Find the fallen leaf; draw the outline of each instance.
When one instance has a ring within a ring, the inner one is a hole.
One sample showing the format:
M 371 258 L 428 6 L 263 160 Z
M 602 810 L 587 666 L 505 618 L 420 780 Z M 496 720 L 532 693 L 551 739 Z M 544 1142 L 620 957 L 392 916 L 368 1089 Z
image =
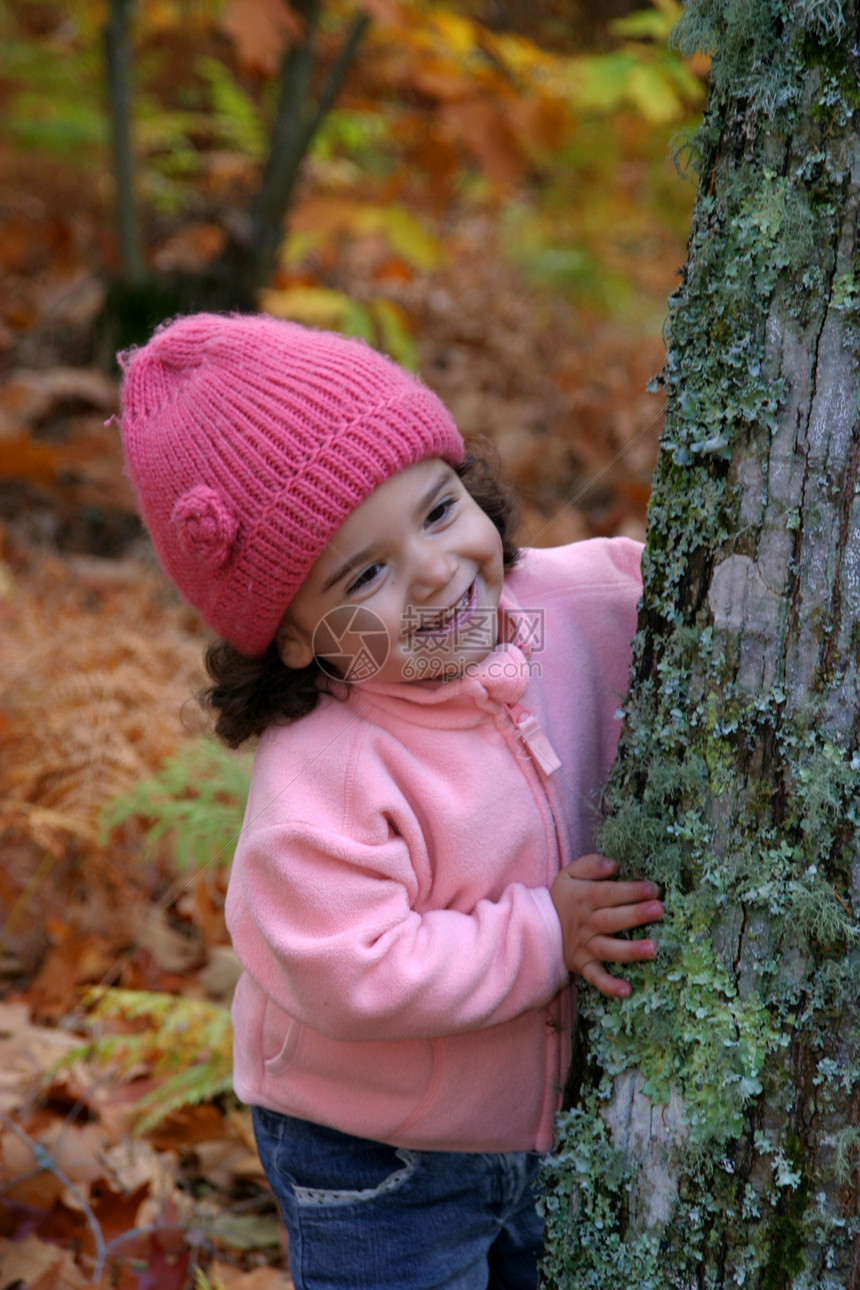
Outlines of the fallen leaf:
M 101 1153 L 110 1143 L 100 1125 L 90 1123 L 82 1124 L 70 1123 L 57 1118 L 48 1130 L 38 1134 L 39 1145 L 47 1151 L 55 1164 L 72 1183 L 79 1184 L 88 1184 L 104 1178 L 105 1166 Z
M 89 1203 L 102 1231 L 105 1242 L 112 1241 L 135 1228 L 140 1209 L 148 1194 L 148 1183 L 144 1182 L 134 1191 L 127 1194 L 113 1189 L 105 1180 L 91 1189 Z
M 45 483 L 55 478 L 60 462 L 59 453 L 49 445 L 33 442 L 27 434 L 20 433 L 7 436 L 3 434 L 0 438 L 0 476 L 9 479 L 25 480 L 34 483 Z
M 27 1286 L 27 1290 L 75 1290 L 88 1284 L 87 1279 L 75 1263 L 72 1253 L 40 1240 L 37 1236 L 30 1234 L 19 1240 L 0 1239 L 0 1265 L 3 1287 Z
M 183 974 L 201 965 L 206 960 L 206 951 L 202 938 L 193 926 L 188 932 L 177 929 L 169 924 L 167 912 L 161 907 L 150 907 L 145 911 L 142 924 L 136 929 L 135 940 L 139 946 L 148 950 L 163 971 Z
M 126 1194 L 136 1193 L 144 1186 L 148 1193 L 141 1203 L 141 1209 L 145 1207 L 149 1211 L 175 1199 L 178 1171 L 177 1158 L 173 1152 L 157 1151 L 150 1143 L 140 1139 L 127 1139 L 105 1147 L 102 1152 L 103 1172 L 107 1173 L 118 1190 Z M 136 1221 L 141 1222 L 139 1213 Z
M 256 1150 L 250 1151 L 241 1143 L 225 1139 L 207 1141 L 196 1144 L 196 1153 L 201 1173 L 215 1187 L 228 1194 L 236 1179 L 251 1179 L 258 1183 L 264 1182 L 264 1173 Z
M 13 373 L 0 394 L 0 406 L 4 413 L 31 427 L 38 427 L 60 408 L 95 409 L 104 412 L 115 410 L 117 405 L 117 384 L 96 369 L 61 367 L 57 366 L 45 371 L 20 370 Z
M 242 970 L 234 951 L 230 945 L 215 945 L 210 948 L 207 965 L 200 971 L 198 979 L 209 999 L 229 1005 L 231 1001 Z
M 277 1247 L 280 1239 L 280 1221 L 275 1215 L 233 1214 L 226 1211 L 217 1216 L 207 1227 L 207 1234 L 224 1246 L 238 1250 L 254 1250 Z
M 166 1149 L 182 1150 L 200 1143 L 222 1139 L 225 1131 L 224 1115 L 212 1104 L 201 1104 L 172 1112 L 158 1125 L 146 1135 L 146 1139 L 158 1150 Z
M 45 959 L 29 993 L 37 1013 L 41 1018 L 58 1017 L 70 1012 L 76 1001 L 79 986 L 100 981 L 111 968 L 116 958 L 114 948 L 105 936 L 74 930 L 54 944 Z
M 34 1085 L 53 1064 L 82 1043 L 80 1037 L 57 1029 L 32 1025 L 30 1021 L 30 1008 L 25 1003 L 0 1004 L 0 1109 L 8 1113 L 18 1110 L 32 1092 Z
M 166 1253 L 157 1233 L 150 1238 L 145 1270 L 139 1275 L 138 1290 L 186 1290 L 188 1266 L 193 1251 L 188 1247 L 176 1256 L 172 1257 Z
M 209 1275 L 212 1285 L 224 1290 L 291 1290 L 294 1284 L 288 1272 L 275 1267 L 261 1266 L 249 1271 L 244 1271 L 234 1265 L 215 1260 L 210 1266 Z
M 41 1169 L 36 1158 L 37 1143 L 29 1144 L 8 1130 L 0 1134 L 0 1179 L 2 1183 L 2 1191 L 0 1213 L 0 1230 L 11 1230 L 5 1225 L 8 1218 L 8 1206 L 21 1207 L 32 1210 L 35 1215 L 40 1215 L 61 1197 L 65 1189 L 65 1183 L 49 1170 Z

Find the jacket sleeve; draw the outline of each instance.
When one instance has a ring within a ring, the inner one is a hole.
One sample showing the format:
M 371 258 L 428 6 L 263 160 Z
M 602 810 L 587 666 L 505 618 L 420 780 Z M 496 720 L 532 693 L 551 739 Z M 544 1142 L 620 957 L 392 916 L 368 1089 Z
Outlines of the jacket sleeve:
M 406 842 L 370 804 L 346 831 L 341 820 L 325 819 L 327 794 L 314 793 L 319 810 L 302 812 L 312 819 L 294 820 L 283 807 L 246 826 L 234 862 L 227 902 L 228 924 L 239 959 L 267 994 L 283 1011 L 331 1038 L 348 1040 L 428 1038 L 492 1026 L 547 1003 L 569 980 L 564 962 L 561 929 L 548 890 L 511 883 L 496 900 L 479 900 L 469 912 L 447 909 L 415 910 L 417 879 Z M 364 753 L 363 774 L 372 782 L 372 770 Z

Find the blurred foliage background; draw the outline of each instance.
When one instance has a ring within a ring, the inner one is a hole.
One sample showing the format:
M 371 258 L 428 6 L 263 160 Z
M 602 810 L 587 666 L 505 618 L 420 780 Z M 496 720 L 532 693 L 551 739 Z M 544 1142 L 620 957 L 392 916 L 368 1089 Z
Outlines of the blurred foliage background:
M 673 0 L 7 0 L 0 1 L 0 1071 L 0 1262 L 18 1269 L 23 1246 L 7 1237 L 29 1223 L 25 1282 L 36 1267 L 54 1269 L 43 1286 L 80 1284 L 96 1270 L 110 1285 L 183 1287 L 198 1266 L 198 1285 L 252 1286 L 250 1264 L 278 1232 L 267 1203 L 248 1125 L 229 1097 L 229 999 L 236 974 L 222 913 L 226 876 L 245 791 L 248 765 L 206 742 L 194 702 L 207 632 L 162 579 L 136 517 L 112 419 L 118 405 L 117 347 L 143 340 L 161 319 L 195 307 L 252 308 L 365 337 L 414 370 L 445 400 L 464 433 L 489 437 L 523 498 L 524 540 L 545 546 L 600 534 L 641 536 L 661 420 L 661 398 L 645 388 L 662 363 L 661 322 L 682 261 L 694 194 L 673 163 L 703 108 L 707 63 L 683 61 L 672 48 Z M 156 1232 L 131 1254 L 126 1231 L 137 1225 Z M 60 1157 L 58 1135 L 75 1149 Z
M 650 278 L 640 248 L 649 241 L 659 259 L 661 232 L 685 229 L 690 201 L 665 163 L 670 141 L 702 103 L 702 68 L 683 63 L 667 44 L 679 7 L 671 0 L 648 5 L 479 1 L 445 5 L 414 0 L 201 0 L 5 0 L 0 15 L 4 57 L 0 118 L 7 142 L 21 158 L 48 157 L 75 175 L 90 201 L 113 209 L 113 228 L 98 253 L 102 269 L 115 278 L 210 276 L 218 264 L 225 279 L 231 257 L 240 280 L 225 286 L 223 301 L 244 303 L 267 286 L 266 309 L 363 333 L 410 361 L 409 320 L 390 293 L 352 302 L 337 278 L 337 246 L 371 238 L 390 250 L 389 276 L 418 274 L 438 266 L 449 252 L 445 225 L 453 207 L 494 208 L 499 220 L 501 250 L 537 285 L 621 317 L 638 311 Z M 275 245 L 263 268 L 253 264 L 249 244 L 268 239 L 273 224 Z M 26 308 L 7 301 L 4 320 L 13 328 L 27 323 Z M 291 169 L 286 191 L 271 192 L 277 166 Z M 128 130 L 131 157 L 125 174 L 116 147 Z M 129 221 L 135 228 L 129 245 L 119 233 Z

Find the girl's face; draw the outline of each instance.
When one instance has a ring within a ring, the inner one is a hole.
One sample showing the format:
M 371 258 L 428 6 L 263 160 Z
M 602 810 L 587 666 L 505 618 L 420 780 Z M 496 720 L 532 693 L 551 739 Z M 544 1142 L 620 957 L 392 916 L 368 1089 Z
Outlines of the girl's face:
M 426 459 L 385 480 L 346 520 L 317 559 L 283 619 L 276 639 L 283 662 L 292 669 L 307 666 L 315 656 L 324 671 L 356 681 L 372 677 L 384 681 L 446 680 L 458 677 L 492 651 L 498 640 L 497 610 L 504 578 L 502 540 L 494 524 L 468 493 L 450 465 L 437 458 Z

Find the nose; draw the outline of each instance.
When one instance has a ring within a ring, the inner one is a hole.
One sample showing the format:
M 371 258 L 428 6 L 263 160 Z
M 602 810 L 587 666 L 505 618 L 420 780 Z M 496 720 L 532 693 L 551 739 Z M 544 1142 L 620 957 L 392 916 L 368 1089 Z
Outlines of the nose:
M 445 588 L 451 580 L 457 568 L 456 557 L 430 540 L 422 539 L 416 543 L 412 554 L 410 574 L 411 593 L 415 599 L 429 599 Z

